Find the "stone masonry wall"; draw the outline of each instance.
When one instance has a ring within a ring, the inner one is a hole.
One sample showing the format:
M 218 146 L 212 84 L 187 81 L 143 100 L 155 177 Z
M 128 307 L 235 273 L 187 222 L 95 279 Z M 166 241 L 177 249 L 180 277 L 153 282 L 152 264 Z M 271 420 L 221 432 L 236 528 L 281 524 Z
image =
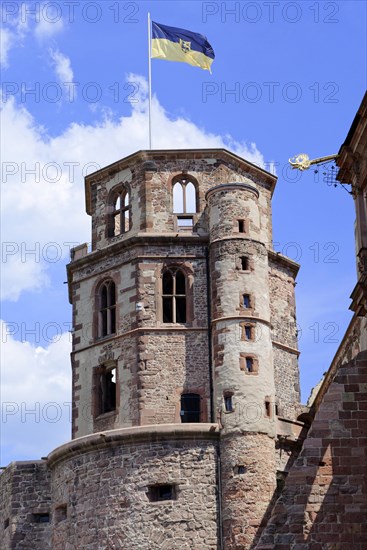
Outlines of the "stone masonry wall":
M 51 528 L 51 523 L 38 522 L 38 514 L 50 513 L 51 502 L 50 476 L 45 461 L 26 461 L 24 462 L 13 462 L 0 476 L 0 527 L 2 531 L 0 547 L 4 550 L 46 550 L 50 548 Z
M 256 549 L 261 550 L 317 550 L 321 549 L 336 550 L 365 550 L 367 545 L 367 355 L 365 352 L 348 364 L 340 368 L 323 398 L 301 452 L 290 471 L 283 491 L 273 510 L 271 518 Z
M 298 360 L 299 353 L 298 349 L 295 298 L 295 276 L 294 271 L 282 264 L 269 258 L 269 286 L 272 327 L 271 335 L 273 342 L 274 372 L 276 396 L 276 402 L 280 415 L 292 420 L 296 420 L 299 413 L 300 391 Z
M 216 442 L 217 434 L 206 425 L 207 435 L 198 432 L 204 429 L 202 424 L 192 437 L 182 434 L 177 441 L 177 428 L 171 427 L 159 434 L 155 428 L 144 442 L 139 434 L 140 427 L 127 434 L 120 430 L 121 437 L 111 432 L 103 438 L 97 435 L 89 436 L 66 445 L 61 458 L 54 463 L 51 455 L 54 520 L 52 546 L 53 550 L 78 549 L 98 550 L 104 548 L 123 550 L 171 550 L 175 548 L 190 550 L 217 550 Z M 175 486 L 175 499 L 151 502 L 149 498 L 149 486 L 158 484 L 171 484 Z M 58 510 L 64 511 L 61 519 Z
M 221 439 L 221 450 L 222 464 L 221 473 L 222 487 L 223 525 L 224 546 L 225 550 L 243 550 L 252 548 L 259 535 L 268 515 L 269 505 L 273 498 L 276 485 L 276 473 L 274 445 L 274 440 L 263 434 L 245 433 L 228 434 Z

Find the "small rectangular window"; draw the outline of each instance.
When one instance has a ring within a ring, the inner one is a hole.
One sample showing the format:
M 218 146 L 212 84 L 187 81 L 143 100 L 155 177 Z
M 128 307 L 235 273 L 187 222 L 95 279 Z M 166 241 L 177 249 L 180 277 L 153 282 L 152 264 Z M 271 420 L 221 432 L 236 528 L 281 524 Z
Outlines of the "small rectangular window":
M 271 408 L 270 401 L 266 400 L 265 403 L 265 413 L 267 417 L 270 417 L 271 415 Z
M 10 521 L 8 517 L 4 522 L 4 529 L 7 529 L 9 527 Z
M 253 358 L 251 357 L 246 357 L 246 368 L 247 372 L 253 372 Z
M 243 294 L 242 297 L 242 307 L 246 309 L 249 309 L 250 307 L 250 295 L 248 294 Z
M 50 522 L 50 514 L 48 513 L 34 513 L 33 516 L 33 523 L 46 523 Z
M 175 500 L 176 496 L 175 485 L 166 484 L 164 485 L 153 485 L 148 488 L 148 497 L 151 502 L 155 502 L 171 500 Z
M 238 229 L 239 233 L 244 233 L 245 231 L 245 224 L 244 220 L 238 220 Z
M 243 465 L 238 465 L 237 468 L 237 474 L 242 475 L 246 473 L 246 467 Z
M 247 325 L 246 327 L 245 325 L 245 336 L 247 340 L 251 340 L 252 338 L 252 330 L 251 326 Z
M 241 258 L 241 269 L 244 271 L 248 271 L 249 269 L 249 262 L 248 257 L 244 256 L 242 257 Z
M 224 399 L 225 409 L 226 412 L 233 412 L 234 410 L 233 406 L 232 395 L 224 395 Z

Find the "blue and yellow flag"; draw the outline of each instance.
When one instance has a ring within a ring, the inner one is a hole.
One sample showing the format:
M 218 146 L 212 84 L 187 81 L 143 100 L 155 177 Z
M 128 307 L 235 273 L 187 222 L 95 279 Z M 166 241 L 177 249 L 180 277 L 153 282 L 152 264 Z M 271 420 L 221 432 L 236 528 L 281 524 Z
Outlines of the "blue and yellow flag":
M 184 62 L 211 72 L 211 65 L 215 57 L 214 52 L 206 37 L 200 34 L 183 29 L 168 26 L 156 23 L 152 21 L 152 40 L 151 57 L 173 61 Z

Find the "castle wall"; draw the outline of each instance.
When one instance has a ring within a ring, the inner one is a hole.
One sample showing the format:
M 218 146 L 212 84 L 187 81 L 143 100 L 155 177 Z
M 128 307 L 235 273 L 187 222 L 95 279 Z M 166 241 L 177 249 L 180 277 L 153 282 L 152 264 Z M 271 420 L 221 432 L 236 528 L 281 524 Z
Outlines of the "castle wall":
M 302 450 L 290 471 L 283 491 L 273 510 L 271 518 L 256 550 L 279 550 L 319 548 L 365 550 L 367 542 L 367 525 L 366 521 L 367 507 L 367 461 L 367 358 L 365 352 L 351 362 L 340 367 L 333 381 L 328 388 L 320 405 Z
M 51 528 L 51 523 L 41 521 L 41 516 L 49 514 L 51 510 L 50 502 L 51 498 L 50 477 L 45 461 L 12 462 L 0 476 L 0 525 L 3 530 L 1 538 L 1 549 L 6 550 L 32 550 L 39 549 L 46 550 L 50 548 Z
M 217 498 L 217 458 L 216 443 L 218 432 L 215 425 L 198 424 L 187 427 L 174 425 L 150 428 L 134 428 L 93 435 L 78 439 L 55 450 L 49 457 L 49 465 L 52 470 L 53 550 L 63 550 L 67 548 L 87 548 L 91 550 L 98 550 L 102 547 L 135 550 L 160 550 L 176 548 L 191 550 L 217 550 L 218 507 Z M 150 502 L 150 486 L 174 484 L 175 499 Z

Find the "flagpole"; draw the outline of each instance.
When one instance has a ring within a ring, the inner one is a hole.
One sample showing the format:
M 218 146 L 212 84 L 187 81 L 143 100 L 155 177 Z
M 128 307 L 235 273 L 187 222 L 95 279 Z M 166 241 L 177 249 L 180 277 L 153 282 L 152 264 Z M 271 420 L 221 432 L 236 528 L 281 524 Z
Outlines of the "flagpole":
M 149 124 L 149 149 L 153 148 L 152 147 L 152 139 L 151 116 L 151 102 L 152 98 L 151 85 L 151 23 L 150 14 L 148 11 L 148 78 L 149 100 L 149 106 L 148 110 Z

